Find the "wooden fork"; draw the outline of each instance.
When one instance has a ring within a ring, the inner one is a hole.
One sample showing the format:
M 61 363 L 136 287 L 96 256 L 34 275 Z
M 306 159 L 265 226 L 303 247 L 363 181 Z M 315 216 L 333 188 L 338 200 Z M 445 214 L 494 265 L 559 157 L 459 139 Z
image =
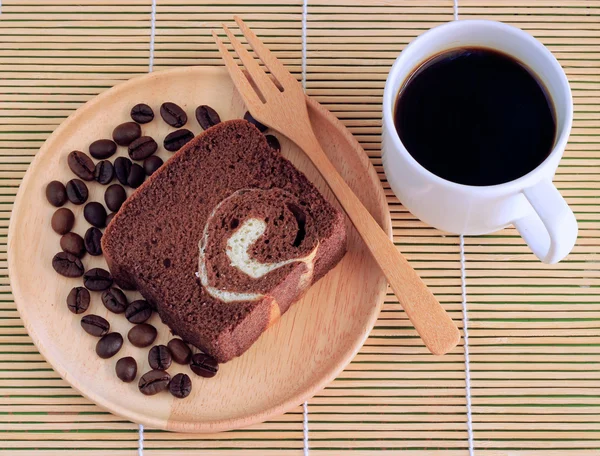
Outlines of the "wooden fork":
M 233 17 L 251 47 L 267 68 L 280 87 L 270 78 L 237 38 L 224 24 L 223 27 L 235 51 L 245 68 L 247 77 L 214 30 L 212 33 L 231 77 L 252 116 L 260 122 L 280 132 L 294 142 L 305 152 L 331 189 L 381 269 L 407 315 L 427 347 L 433 354 L 442 355 L 455 347 L 460 339 L 460 334 L 455 324 L 404 257 L 339 174 L 322 149 L 312 129 L 302 87 L 239 17 Z

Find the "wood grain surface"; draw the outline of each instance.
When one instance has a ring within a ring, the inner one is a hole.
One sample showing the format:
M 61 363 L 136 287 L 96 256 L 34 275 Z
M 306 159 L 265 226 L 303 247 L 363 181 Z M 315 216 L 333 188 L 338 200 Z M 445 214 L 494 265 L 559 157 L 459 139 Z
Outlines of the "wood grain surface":
M 600 265 L 600 224 L 598 201 L 600 194 L 600 0 L 458 0 L 460 19 L 498 19 L 523 28 L 547 45 L 564 67 L 573 89 L 575 112 L 573 133 L 554 182 L 576 213 L 581 231 L 575 251 L 559 265 L 543 266 L 536 260 L 512 228 L 487 236 L 465 238 L 466 268 L 475 452 L 476 456 L 597 456 L 600 449 Z M 151 0 L 3 0 L 0 18 L 0 212 L 0 293 L 0 403 L 1 455 L 32 454 L 59 456 L 66 454 L 137 456 L 138 426 L 100 410 L 67 385 L 42 358 L 27 335 L 15 307 L 6 270 L 6 234 L 15 194 L 27 167 L 49 134 L 71 113 L 96 94 L 124 80 L 148 72 Z M 468 456 L 463 346 L 441 359 L 428 354 L 392 295 L 388 294 L 379 320 L 364 347 L 340 377 L 308 403 L 310 455 Z M 400 205 L 385 182 L 380 159 L 381 96 L 387 72 L 404 45 L 425 30 L 453 19 L 453 0 L 308 0 L 306 91 L 335 114 L 359 140 L 379 174 L 390 206 L 395 241 L 459 325 L 462 318 L 459 238 L 439 232 L 418 221 Z M 302 2 L 298 0 L 271 2 L 181 0 L 158 0 L 154 65 L 157 70 L 190 65 L 221 65 L 209 28 L 231 20 L 232 13 L 240 14 L 301 81 L 302 77 Z M 303 452 L 302 413 L 302 408 L 249 429 L 213 435 L 177 434 L 145 429 L 145 455 L 301 456 Z
M 163 101 L 171 101 L 182 107 L 188 114 L 187 128 L 201 132 L 193 113 L 197 105 L 206 104 L 214 108 L 224 120 L 244 117 L 245 108 L 224 68 L 191 67 L 153 73 L 124 83 L 90 101 L 63 123 L 45 143 L 28 170 L 19 191 L 12 214 L 8 240 L 9 270 L 13 294 L 26 329 L 45 358 L 66 381 L 88 398 L 109 411 L 144 425 L 167 430 L 194 432 L 214 432 L 244 427 L 288 411 L 309 398 L 335 378 L 352 359 L 368 335 L 378 315 L 388 285 L 359 236 L 348 221 L 348 251 L 341 263 L 322 279 L 242 356 L 221 366 L 216 378 L 208 380 L 193 375 L 192 395 L 180 401 L 165 393 L 148 398 L 139 393 L 136 381 L 128 384 L 121 382 L 114 373 L 116 361 L 123 356 L 132 356 L 137 360 L 139 376 L 151 369 L 148 364 L 148 349 L 137 349 L 126 341 L 122 350 L 110 360 L 101 360 L 93 354 L 97 339 L 82 331 L 79 317 L 67 310 L 65 299 L 72 287 L 81 285 L 81 279 L 58 276 L 51 266 L 52 257 L 60 250 L 60 237 L 48 227 L 55 208 L 45 200 L 45 189 L 49 179 L 65 182 L 74 177 L 66 162 L 70 150 L 86 150 L 95 139 L 110 138 L 114 127 L 129 120 L 131 107 L 142 101 L 152 106 L 156 114 L 154 121 L 142 126 L 142 134 L 160 142 L 173 129 L 161 119 L 158 110 Z M 331 114 L 314 102 L 309 101 L 311 120 L 316 135 L 328 139 L 324 142 L 331 160 L 337 163 L 345 178 L 372 211 L 377 220 L 390 233 L 391 227 L 386 202 L 374 170 L 367 160 L 364 152 L 347 131 Z M 334 203 L 326 184 L 304 154 L 287 139 L 279 135 L 283 153 Z M 92 304 L 87 313 L 99 315 L 110 321 L 111 330 L 126 335 L 132 325 L 121 315 L 112 314 L 101 303 L 99 293 L 92 293 Z M 172 337 L 169 329 L 155 314 L 149 322 L 159 329 L 156 344 L 166 344 Z M 83 207 L 68 205 L 75 214 L 75 232 L 82 236 L 90 226 L 83 217 Z M 102 201 L 106 187 L 90 181 L 88 201 Z M 95 267 L 107 268 L 104 258 L 87 256 L 82 259 L 86 270 Z M 187 366 L 171 366 L 168 373 L 190 372 Z M 166 162 L 172 154 L 161 147 L 159 154 Z M 115 156 L 127 156 L 127 149 L 121 146 Z M 128 293 L 129 301 L 140 298 L 139 293 Z

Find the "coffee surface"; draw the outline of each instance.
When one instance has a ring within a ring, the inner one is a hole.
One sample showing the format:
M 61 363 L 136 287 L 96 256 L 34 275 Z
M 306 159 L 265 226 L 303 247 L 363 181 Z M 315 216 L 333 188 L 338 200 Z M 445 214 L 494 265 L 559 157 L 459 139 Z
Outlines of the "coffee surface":
M 543 85 L 529 69 L 508 55 L 485 48 L 458 48 L 434 56 L 416 69 L 401 89 L 395 107 L 394 120 L 399 137 L 410 154 L 426 169 L 447 180 L 466 185 L 483 186 L 500 184 L 514 180 L 530 172 L 543 162 L 552 150 L 555 139 L 556 124 L 553 104 Z

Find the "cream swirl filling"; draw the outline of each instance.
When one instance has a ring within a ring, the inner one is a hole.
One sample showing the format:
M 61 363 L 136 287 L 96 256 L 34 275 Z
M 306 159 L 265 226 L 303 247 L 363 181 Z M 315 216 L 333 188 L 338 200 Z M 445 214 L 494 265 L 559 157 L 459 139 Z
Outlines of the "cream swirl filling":
M 271 272 L 291 263 L 300 262 L 306 264 L 306 270 L 302 275 L 298 285 L 303 288 L 309 285 L 313 275 L 314 263 L 319 243 L 314 247 L 309 254 L 305 256 L 272 263 L 263 263 L 251 257 L 249 250 L 256 241 L 265 233 L 267 226 L 266 221 L 256 218 L 248 218 L 240 226 L 227 240 L 226 254 L 232 267 L 236 268 L 243 273 L 254 279 L 259 279 Z M 197 275 L 202 285 L 211 296 L 224 302 L 252 301 L 264 298 L 264 294 L 258 293 L 231 291 L 215 287 L 209 283 L 205 253 L 209 238 L 209 226 L 215 215 L 224 202 L 245 190 L 241 190 L 234 193 L 219 203 L 213 210 L 208 218 L 204 228 L 203 236 L 199 243 L 199 266 Z
M 272 263 L 262 263 L 251 257 L 249 253 L 249 248 L 263 235 L 266 230 L 267 224 L 261 219 L 251 218 L 246 220 L 228 240 L 226 253 L 231 262 L 230 265 L 237 268 L 248 276 L 257 279 L 281 267 L 294 262 L 303 262 L 307 264 L 307 267 L 312 268 L 312 263 L 308 264 L 307 259 L 311 256 L 313 252 L 305 257 L 301 258 L 295 258 L 283 261 Z

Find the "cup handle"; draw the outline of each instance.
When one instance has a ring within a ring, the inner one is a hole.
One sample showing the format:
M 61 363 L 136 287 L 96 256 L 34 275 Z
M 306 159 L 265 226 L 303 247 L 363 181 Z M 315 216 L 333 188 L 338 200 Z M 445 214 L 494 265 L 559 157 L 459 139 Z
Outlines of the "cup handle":
M 543 263 L 553 264 L 563 259 L 571 251 L 575 244 L 578 232 L 577 221 L 573 213 L 560 193 L 550 180 L 543 180 L 532 187 L 523 190 L 524 195 L 533 208 L 534 212 L 514 222 L 515 227 L 533 252 Z

